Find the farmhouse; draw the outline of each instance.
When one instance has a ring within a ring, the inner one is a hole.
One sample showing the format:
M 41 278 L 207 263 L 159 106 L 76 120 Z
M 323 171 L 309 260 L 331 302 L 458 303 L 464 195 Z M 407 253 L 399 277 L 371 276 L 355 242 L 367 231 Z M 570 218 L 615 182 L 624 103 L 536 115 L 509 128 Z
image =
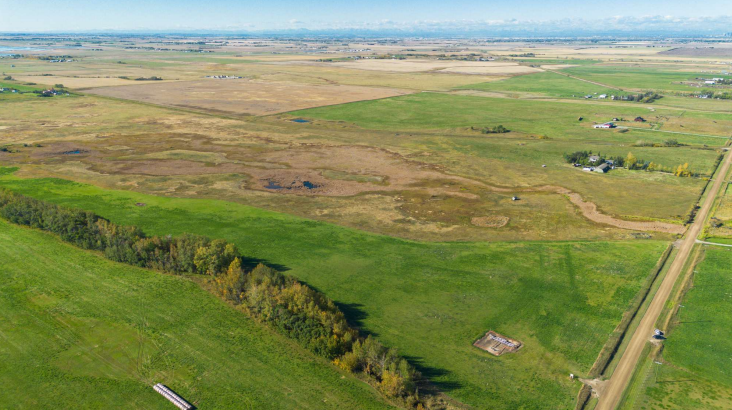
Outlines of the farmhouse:
M 599 160 L 599 156 L 597 155 L 591 155 L 593 156 L 589 156 L 589 161 L 593 163 L 597 162 Z

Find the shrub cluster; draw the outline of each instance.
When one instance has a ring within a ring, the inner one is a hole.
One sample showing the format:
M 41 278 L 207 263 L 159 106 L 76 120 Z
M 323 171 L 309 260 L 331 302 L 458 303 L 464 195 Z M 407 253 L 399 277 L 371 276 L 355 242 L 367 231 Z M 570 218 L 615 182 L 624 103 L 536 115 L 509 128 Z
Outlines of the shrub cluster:
M 485 134 L 507 133 L 511 131 L 502 125 L 496 125 L 498 126 L 490 127 L 485 127 L 480 131 L 484 134 Z
M 668 139 L 661 143 L 649 141 L 639 140 L 632 146 L 641 147 L 679 147 L 687 145 L 680 143 L 675 139 Z
M 323 294 L 272 268 L 261 264 L 246 273 L 236 246 L 221 239 L 211 240 L 203 236 L 187 235 L 176 237 L 146 236 L 139 227 L 117 225 L 91 212 L 60 206 L 0 189 L 0 217 L 14 223 L 44 230 L 58 235 L 65 241 L 85 249 L 103 252 L 108 259 L 128 264 L 177 274 L 192 273 L 210 276 L 217 295 L 241 307 L 256 319 L 269 325 L 284 335 L 297 340 L 302 345 L 317 354 L 333 361 L 339 367 L 354 373 L 363 374 L 386 395 L 411 407 L 422 408 L 426 404 L 419 399 L 417 383 L 421 376 L 396 350 L 387 348 L 371 337 L 362 338 L 357 331 L 349 326 L 344 315 L 334 303 Z M 440 402 L 436 398 L 430 397 L 429 403 Z

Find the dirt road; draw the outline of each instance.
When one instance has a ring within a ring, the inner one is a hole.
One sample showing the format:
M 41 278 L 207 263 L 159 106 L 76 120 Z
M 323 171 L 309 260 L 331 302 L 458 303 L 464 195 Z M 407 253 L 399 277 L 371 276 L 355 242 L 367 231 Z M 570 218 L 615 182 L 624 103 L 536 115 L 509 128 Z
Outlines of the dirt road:
M 650 339 L 656 322 L 675 284 L 703 226 L 714 201 L 724 181 L 732 161 L 732 153 L 727 152 L 722 164 L 716 173 L 713 184 L 692 225 L 684 238 L 677 255 L 670 266 L 669 270 L 642 319 L 602 395 L 595 410 L 614 410 L 618 404 L 636 366 L 646 342 Z
M 597 82 L 596 82 L 573 76 L 569 74 L 550 69 L 544 69 L 544 71 L 550 72 L 567 77 L 577 80 L 585 82 L 606 88 L 613 89 L 619 91 L 623 91 L 622 89 L 617 87 Z

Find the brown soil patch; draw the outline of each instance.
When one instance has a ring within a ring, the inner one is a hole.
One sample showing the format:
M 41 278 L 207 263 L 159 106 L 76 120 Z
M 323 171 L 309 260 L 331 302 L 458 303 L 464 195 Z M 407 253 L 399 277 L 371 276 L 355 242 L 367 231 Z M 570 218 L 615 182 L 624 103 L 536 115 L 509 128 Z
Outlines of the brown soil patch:
M 476 226 L 482 227 L 493 228 L 500 228 L 504 226 L 509 222 L 509 218 L 505 216 L 483 216 L 479 217 L 475 217 L 471 218 L 471 223 Z
M 509 338 L 491 330 L 489 331 L 482 337 L 473 343 L 473 345 L 496 356 L 500 356 L 507 353 L 512 353 L 517 351 L 523 346 L 522 342 Z
M 266 115 L 308 108 L 390 97 L 411 93 L 409 91 L 387 88 L 340 85 L 316 85 L 287 82 L 270 82 L 241 79 L 224 81 L 213 80 L 186 81 L 97 88 L 87 91 L 92 94 L 139 101 L 167 106 L 204 109 L 208 111 L 255 115 Z
M 603 393 L 609 381 L 608 380 L 594 379 L 580 379 L 581 382 L 588 385 L 592 388 L 592 395 L 595 397 L 600 397 Z
M 515 66 L 466 66 L 452 67 L 441 70 L 438 72 L 446 73 L 480 75 L 506 75 L 529 74 L 542 71 L 535 68 L 526 66 L 517 65 Z
M 727 47 L 724 45 L 715 46 L 711 47 L 707 46 L 691 47 L 681 47 L 659 52 L 659 55 L 679 56 L 698 57 L 732 57 L 732 47 Z
M 512 62 L 479 62 L 444 60 L 399 60 L 377 59 L 365 59 L 355 61 L 328 63 L 330 65 L 365 70 L 400 72 L 419 72 L 436 71 L 450 73 L 477 74 L 506 75 L 521 74 L 531 72 L 538 72 L 539 70 Z

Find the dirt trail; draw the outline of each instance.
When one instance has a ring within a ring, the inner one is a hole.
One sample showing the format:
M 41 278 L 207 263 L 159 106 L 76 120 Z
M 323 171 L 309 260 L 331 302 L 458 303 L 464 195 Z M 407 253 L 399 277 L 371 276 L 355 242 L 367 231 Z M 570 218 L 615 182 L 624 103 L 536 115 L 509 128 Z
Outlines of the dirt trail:
M 551 69 L 543 69 L 547 72 L 550 72 L 567 77 L 581 81 L 600 86 L 606 88 L 613 89 L 619 91 L 624 91 L 620 88 L 619 88 L 605 84 L 600 83 L 573 76 L 568 74 L 559 72 Z
M 643 231 L 653 231 L 676 234 L 682 234 L 687 230 L 685 226 L 676 224 L 653 221 L 644 222 L 638 221 L 629 221 L 615 218 L 609 215 L 601 213 L 597 208 L 595 203 L 584 200 L 581 195 L 566 188 L 548 185 L 550 186 L 545 186 L 513 190 L 505 188 L 500 188 L 492 187 L 493 190 L 501 192 L 553 192 L 561 195 L 565 195 L 574 205 L 578 207 L 584 217 L 594 222 L 609 225 L 623 229 Z
M 685 238 L 665 277 L 622 356 L 603 393 L 600 397 L 596 410 L 614 410 L 617 406 L 627 385 L 636 367 L 646 343 L 649 339 L 656 323 L 689 256 L 698 236 L 704 225 L 710 210 L 724 181 L 732 162 L 732 153 L 728 152 L 721 166 L 717 171 L 714 183 L 709 192 Z

